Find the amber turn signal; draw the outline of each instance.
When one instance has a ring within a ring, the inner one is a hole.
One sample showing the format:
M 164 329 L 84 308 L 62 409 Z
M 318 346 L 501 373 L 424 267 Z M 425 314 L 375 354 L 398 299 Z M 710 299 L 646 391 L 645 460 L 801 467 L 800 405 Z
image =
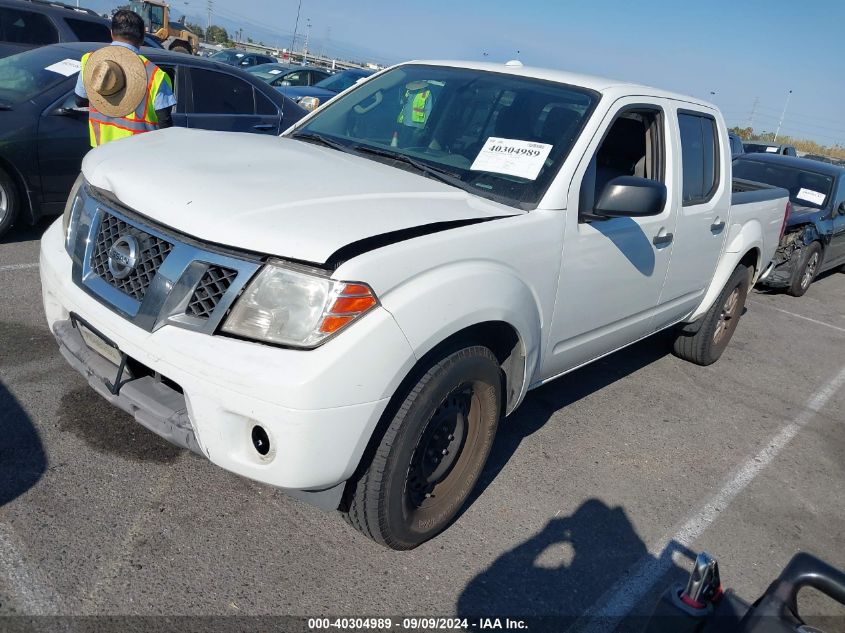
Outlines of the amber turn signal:
M 343 286 L 328 310 L 320 326 L 320 332 L 328 334 L 336 332 L 377 305 L 377 301 L 371 289 L 364 284 L 354 283 L 348 283 Z

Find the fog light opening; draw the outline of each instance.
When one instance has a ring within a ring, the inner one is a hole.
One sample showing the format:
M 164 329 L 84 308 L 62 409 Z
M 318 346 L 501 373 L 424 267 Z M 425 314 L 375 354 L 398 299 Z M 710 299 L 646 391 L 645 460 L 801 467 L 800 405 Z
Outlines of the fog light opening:
M 267 432 L 260 426 L 257 425 L 252 428 L 251 435 L 252 442 L 255 449 L 261 456 L 267 456 L 270 450 L 270 441 Z

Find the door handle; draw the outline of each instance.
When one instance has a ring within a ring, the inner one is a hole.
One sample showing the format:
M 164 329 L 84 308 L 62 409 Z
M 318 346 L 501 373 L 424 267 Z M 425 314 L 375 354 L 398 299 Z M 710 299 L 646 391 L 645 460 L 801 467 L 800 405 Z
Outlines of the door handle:
M 719 232 L 724 228 L 726 224 L 724 220 L 721 220 L 718 216 L 711 225 L 711 230 L 715 232 Z
M 653 244 L 657 246 L 665 245 L 671 243 L 673 240 L 673 233 L 665 233 L 661 232 L 653 238 Z
M 257 124 L 253 126 L 252 125 L 252 129 L 262 131 L 271 130 L 275 128 L 275 125 L 271 124 Z

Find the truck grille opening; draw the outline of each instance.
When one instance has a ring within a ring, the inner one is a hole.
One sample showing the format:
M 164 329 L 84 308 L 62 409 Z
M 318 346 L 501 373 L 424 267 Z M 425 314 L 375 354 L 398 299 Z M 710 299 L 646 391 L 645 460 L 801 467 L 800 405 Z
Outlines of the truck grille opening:
M 95 274 L 115 288 L 139 302 L 143 301 L 147 291 L 159 268 L 174 246 L 168 242 L 134 227 L 112 215 L 105 213 L 98 228 L 92 257 L 91 266 Z M 129 235 L 138 240 L 139 250 L 136 263 L 129 275 L 121 279 L 115 278 L 109 268 L 109 251 L 118 239 Z
M 186 314 L 195 318 L 208 319 L 225 293 L 231 285 L 237 275 L 237 271 L 218 266 L 210 266 L 199 282 L 186 308 Z

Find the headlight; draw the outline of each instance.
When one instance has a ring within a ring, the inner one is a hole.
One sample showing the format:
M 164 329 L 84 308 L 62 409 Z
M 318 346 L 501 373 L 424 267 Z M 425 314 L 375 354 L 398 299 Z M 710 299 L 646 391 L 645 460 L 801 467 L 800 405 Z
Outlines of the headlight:
M 71 190 L 63 212 L 62 220 L 65 243 L 66 250 L 70 253 L 73 249 L 73 245 L 80 215 L 79 208 L 82 205 L 84 196 L 83 187 L 85 180 L 81 173 L 76 180 Z
M 267 264 L 251 282 L 238 300 L 222 328 L 224 332 L 260 341 L 305 348 L 314 347 L 362 316 L 379 303 L 367 284 L 336 281 L 274 260 Z
M 320 99 L 316 97 L 304 97 L 299 100 L 298 104 L 302 107 L 307 110 L 313 110 L 317 108 L 320 104 Z

